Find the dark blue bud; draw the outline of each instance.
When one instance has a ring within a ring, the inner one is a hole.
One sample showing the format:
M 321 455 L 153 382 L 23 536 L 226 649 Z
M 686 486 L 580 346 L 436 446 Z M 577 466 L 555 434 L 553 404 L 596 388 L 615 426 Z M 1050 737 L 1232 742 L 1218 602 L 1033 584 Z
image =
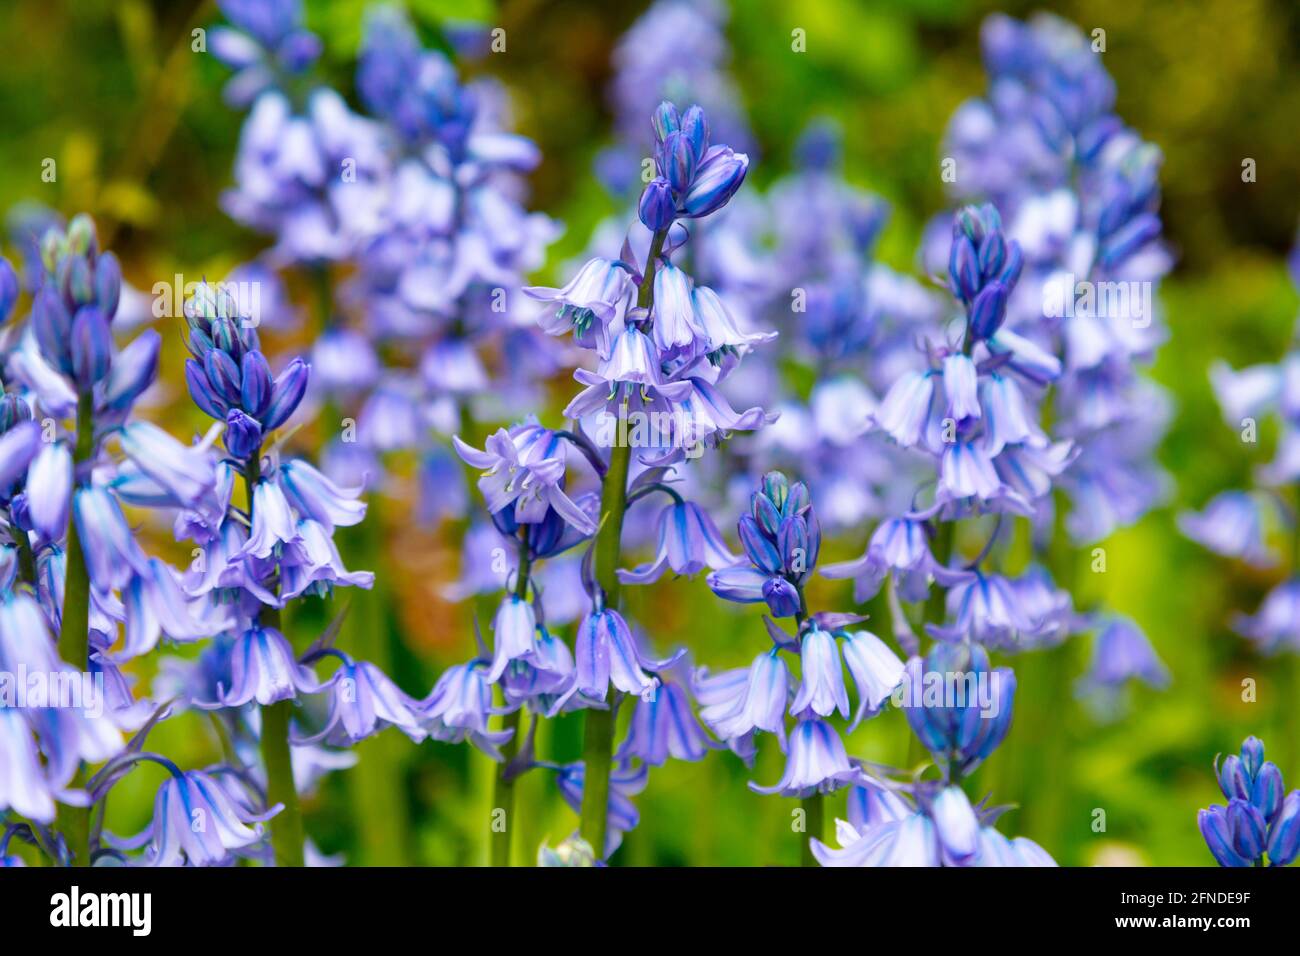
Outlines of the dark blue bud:
M 225 420 L 228 405 L 214 390 L 203 367 L 194 359 L 187 359 L 185 365 L 185 377 L 190 394 L 196 405 L 213 419 Z
M 30 514 L 30 509 L 26 492 L 19 492 L 11 501 L 9 505 L 10 514 L 14 523 L 20 531 L 31 532 L 34 528 Z
M 743 183 L 747 173 L 749 162 L 748 155 L 734 152 L 729 146 L 714 146 L 709 149 L 696 168 L 689 189 L 681 198 L 678 213 L 689 218 L 702 218 L 725 206 Z
M 1300 789 L 1288 794 L 1271 828 L 1267 849 L 1270 866 L 1285 866 L 1293 862 L 1300 850 Z
M 1007 288 L 998 281 L 992 281 L 976 297 L 970 308 L 969 315 L 969 324 L 971 332 L 978 340 L 987 339 L 995 333 L 1005 319 L 1007 296 Z
M 1232 828 L 1227 809 L 1222 806 L 1216 805 L 1206 809 L 1201 809 L 1198 813 L 1198 826 L 1212 855 L 1222 867 L 1248 867 L 1252 861 L 1241 856 L 1234 847 Z
M 241 368 L 242 377 L 240 402 L 244 410 L 256 418 L 261 418 L 266 411 L 271 399 L 273 384 L 270 368 L 263 354 L 257 350 L 245 353 Z
M 0 400 L 0 434 L 6 433 L 21 422 L 32 420 L 34 416 L 29 405 L 18 395 L 11 393 L 4 393 Z
M 986 235 L 978 247 L 978 260 L 981 277 L 984 281 L 988 281 L 998 276 L 1004 267 L 1007 255 L 1007 244 L 1001 233 L 994 232 Z
M 678 111 L 674 104 L 664 100 L 656 109 L 652 116 L 652 125 L 658 142 L 662 143 L 669 134 L 677 131 L 680 127 L 680 119 Z
M 1258 809 L 1266 821 L 1271 823 L 1281 807 L 1284 795 L 1284 784 L 1282 774 L 1276 764 L 1266 761 L 1254 779 L 1249 798 L 1252 805 Z
M 97 306 L 84 306 L 78 310 L 73 322 L 71 340 L 72 368 L 74 378 L 81 391 L 88 391 L 109 373 L 112 355 L 112 338 L 108 320 Z
M 769 471 L 763 477 L 761 483 L 762 494 L 774 505 L 778 511 L 784 514 L 784 506 L 789 493 L 789 481 L 781 471 Z
M 1262 740 L 1252 735 L 1243 742 L 1240 752 L 1241 761 L 1245 772 L 1248 778 L 1253 779 L 1260 771 L 1264 763 L 1265 755 L 1265 749 Z
M 783 516 L 789 516 L 803 513 L 811 504 L 810 494 L 805 483 L 801 481 L 796 481 L 789 486 L 781 510 Z
M 950 288 L 953 294 L 965 304 L 969 304 L 978 293 L 980 288 L 980 267 L 975 243 L 962 232 L 954 236 L 950 250 L 949 267 Z
M 1255 860 L 1262 856 L 1267 846 L 1267 825 L 1262 814 L 1246 800 L 1232 799 L 1228 806 L 1228 819 L 1233 841 L 1233 848 L 1246 859 Z
M 1251 793 L 1251 782 L 1242 760 L 1237 755 L 1229 755 L 1217 769 L 1218 781 L 1222 792 L 1227 799 L 1239 798 L 1248 799 Z
M 1145 245 L 1160 236 L 1162 229 L 1159 218 L 1153 214 L 1147 213 L 1136 217 L 1120 228 L 1105 241 L 1100 257 L 1104 267 L 1111 268 L 1123 262 Z
M 262 428 L 258 421 L 237 408 L 231 408 L 227 415 L 224 443 L 231 456 L 241 461 L 246 461 L 260 451 L 263 435 Z
M 297 408 L 305 393 L 311 367 L 300 359 L 294 359 L 275 381 L 269 406 L 262 419 L 264 431 L 269 432 L 277 428 L 289 418 Z
M 781 513 L 775 504 L 763 492 L 755 492 L 751 498 L 751 513 L 765 535 L 773 539 L 777 536 L 781 521 Z
M 669 134 L 658 149 L 660 172 L 668 181 L 676 193 L 685 193 L 693 181 L 698 162 L 690 142 L 682 132 L 678 131 Z
M 81 256 L 69 256 L 62 261 L 60 267 L 60 290 L 65 304 L 71 311 L 94 302 L 95 298 L 93 275 L 89 261 Z
M 998 279 L 1009 290 L 1015 286 L 1021 274 L 1023 266 L 1023 255 L 1020 245 L 1012 239 L 1007 245 L 1007 255 L 1005 264 Z
M 667 229 L 675 219 L 675 204 L 670 184 L 664 178 L 657 178 L 645 186 L 639 203 L 638 212 L 641 222 L 652 231 Z
M 7 320 L 20 293 L 20 284 L 16 273 L 9 261 L 3 257 L 0 257 L 0 324 Z
M 783 577 L 770 577 L 763 585 L 762 592 L 768 607 L 774 617 L 779 618 L 796 616 L 801 611 L 801 602 L 797 588 Z
M 241 400 L 241 373 L 239 367 L 228 353 L 214 348 L 204 356 L 204 368 L 212 388 L 221 398 L 226 405 L 238 405 Z
M 219 316 L 210 322 L 209 329 L 209 334 L 215 347 L 231 356 L 235 362 L 241 361 L 244 349 L 236 323 L 239 320 L 224 316 Z
M 124 411 L 130 408 L 141 394 L 152 384 L 156 377 L 162 337 L 154 330 L 146 330 L 121 351 L 114 360 L 104 391 L 103 401 L 105 406 L 116 411 Z
M 704 158 L 709 142 L 709 130 L 707 118 L 702 107 L 693 104 L 680 118 L 680 132 L 690 144 L 697 163 Z
M 119 304 L 122 278 L 120 264 L 115 255 L 106 251 L 97 261 L 94 274 L 94 297 L 96 303 L 107 319 L 111 322 L 116 313 Z
M 808 532 L 807 524 L 802 516 L 795 515 L 783 518 L 778 535 L 778 547 L 781 559 L 782 569 L 789 578 L 799 583 L 805 580 L 810 570 L 809 559 Z
M 741 544 L 752 564 L 760 570 L 769 574 L 778 574 L 783 568 L 783 563 L 774 541 L 764 533 L 756 520 L 751 515 L 742 515 L 738 523 L 738 532 Z

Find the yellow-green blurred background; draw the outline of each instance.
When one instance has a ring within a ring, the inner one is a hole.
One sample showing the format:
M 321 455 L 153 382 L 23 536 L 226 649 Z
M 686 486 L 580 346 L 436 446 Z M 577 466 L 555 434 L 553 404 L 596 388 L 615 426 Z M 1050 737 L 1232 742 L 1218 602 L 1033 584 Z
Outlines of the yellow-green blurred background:
M 910 270 L 921 224 L 946 205 L 939 173 L 939 140 L 955 106 L 986 88 L 978 50 L 978 24 L 995 9 L 1021 17 L 1044 7 L 1108 36 L 1105 63 L 1118 83 L 1118 113 L 1164 151 L 1162 214 L 1179 264 L 1160 290 L 1172 334 L 1155 372 L 1177 399 L 1176 417 L 1160 457 L 1178 483 L 1169 506 L 1106 542 L 1107 572 L 1080 575 L 1079 603 L 1100 599 L 1138 620 L 1173 673 L 1168 691 L 1133 693 L 1123 717 L 1100 723 L 1076 700 L 1071 686 L 1086 666 L 1090 638 L 1018 663 L 1017 720 L 1009 740 L 974 780 L 1020 808 L 1003 817 L 1002 830 L 1034 837 L 1063 863 L 1208 864 L 1194 814 L 1217 797 L 1210 761 L 1252 733 L 1262 737 L 1293 788 L 1300 782 L 1300 659 L 1261 659 L 1225 624 L 1233 610 L 1252 611 L 1276 578 L 1219 561 L 1177 535 L 1172 516 L 1223 488 L 1244 485 L 1271 445 L 1243 445 L 1222 422 L 1207 384 L 1206 369 L 1216 356 L 1236 366 L 1280 357 L 1300 307 L 1282 263 L 1300 218 L 1300 157 L 1294 124 L 1300 113 L 1300 6 L 1291 0 L 1085 0 L 1053 4 L 948 0 L 735 0 L 731 5 L 732 70 L 761 149 L 750 179 L 759 188 L 788 170 L 794 136 L 815 116 L 836 116 L 844 127 L 847 176 L 883 195 L 894 207 L 880 255 L 894 267 Z M 191 52 L 192 30 L 218 22 L 215 4 L 160 0 L 8 0 L 0 6 L 0 211 L 33 199 L 65 213 L 91 211 L 137 289 L 179 273 L 220 277 L 265 246 L 265 239 L 235 225 L 219 210 L 242 118 L 219 97 L 227 72 L 213 58 Z M 551 280 L 615 205 L 593 181 L 592 160 L 611 137 L 607 92 L 612 44 L 643 9 L 642 3 L 412 0 L 407 5 L 429 43 L 447 23 L 471 21 L 507 29 L 508 49 L 466 67 L 501 78 L 510 89 L 519 130 L 539 143 L 545 160 L 532 178 L 532 204 L 568 225 L 543 274 Z M 477 864 L 486 860 L 491 763 L 470 749 L 391 736 L 363 747 L 360 767 L 332 776 L 307 805 L 308 829 L 321 849 L 357 863 Z M 750 773 L 728 753 L 656 770 L 638 803 L 643 820 L 615 859 L 634 864 L 789 864 L 799 859 L 787 801 L 748 792 Z M 358 617 L 391 655 L 399 684 L 421 697 L 444 667 L 472 654 L 472 606 L 447 606 L 438 589 L 456 574 L 456 526 L 430 532 L 413 526 L 401 501 L 385 501 L 375 511 L 382 589 Z M 635 591 L 631 603 L 661 647 L 682 642 L 715 667 L 747 662 L 766 639 L 756 613 L 713 601 L 702 581 L 682 579 Z M 325 40 L 324 70 L 349 99 L 363 0 L 307 1 L 307 23 Z M 544 772 L 521 783 L 516 858 L 531 861 L 544 838 L 557 843 L 577 824 Z M 189 766 L 217 758 L 217 744 L 203 720 L 186 715 L 159 728 L 154 746 Z M 896 712 L 863 725 L 849 751 L 872 759 L 903 763 L 908 736 Z M 143 769 L 115 792 L 108 819 L 122 833 L 144 823 L 158 780 Z M 182 433 L 206 424 L 184 401 L 180 328 L 168 328 L 165 376 L 177 401 L 156 414 Z M 578 758 L 581 716 L 557 720 L 538 742 L 548 760 Z M 770 783 L 780 775 L 780 753 L 765 747 L 751 778 Z M 863 539 L 838 543 L 828 560 L 860 552 Z M 805 54 L 789 48 L 794 26 L 808 31 Z M 297 626 L 318 627 L 326 610 L 304 610 Z M 844 589 L 821 584 L 824 601 L 848 602 Z M 1241 182 L 1244 158 L 1257 161 L 1257 182 Z M 395 760 L 396 784 L 369 769 Z M 41 181 L 46 157 L 57 160 L 57 182 Z M 1242 680 L 1257 681 L 1258 700 L 1243 702 Z

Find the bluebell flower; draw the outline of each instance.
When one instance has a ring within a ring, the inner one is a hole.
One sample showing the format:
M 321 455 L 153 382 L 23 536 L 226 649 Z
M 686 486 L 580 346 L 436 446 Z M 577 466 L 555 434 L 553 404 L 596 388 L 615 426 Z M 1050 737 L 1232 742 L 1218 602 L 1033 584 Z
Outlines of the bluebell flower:
M 814 838 L 811 851 L 822 866 L 894 867 L 899 866 L 996 866 L 1017 867 L 1057 865 L 1035 842 L 1021 836 L 1010 841 L 991 825 L 997 811 L 983 811 L 973 807 L 960 787 L 919 788 L 914 797 L 915 807 L 893 792 L 870 785 L 853 790 L 850 802 L 852 821 L 837 821 L 838 850 L 829 848 Z M 866 809 L 852 814 L 855 802 Z
M 486 678 L 487 661 L 472 661 L 449 669 L 441 675 L 428 697 L 421 704 L 422 724 L 431 738 L 456 744 L 467 739 L 493 759 L 503 759 L 498 748 L 513 736 L 513 730 L 488 731 L 488 719 L 493 713 L 491 685 Z
M 229 656 L 229 683 L 221 686 L 219 700 L 212 702 L 195 702 L 206 708 L 225 707 L 239 707 L 254 701 L 263 706 L 284 700 L 293 699 L 302 694 L 318 693 L 332 682 L 322 684 L 310 670 L 298 662 L 288 641 L 281 632 L 273 628 L 254 625 L 245 630 L 235 641 Z
M 817 793 L 831 792 L 859 779 L 863 773 L 851 763 L 839 735 L 831 725 L 815 717 L 807 717 L 799 720 L 790 735 L 787 764 L 783 775 L 777 784 L 767 787 L 760 786 L 752 781 L 748 784 L 754 792 L 802 798 Z
M 309 593 L 327 597 L 337 585 L 353 586 L 367 589 L 373 587 L 374 573 L 369 571 L 349 571 L 344 565 L 328 528 L 309 518 L 301 518 L 296 525 L 297 534 L 292 544 L 280 555 L 279 568 L 281 577 L 280 599 L 287 600 Z
M 776 735 L 783 751 L 787 745 L 785 717 L 791 691 L 789 671 L 777 648 L 757 656 L 749 668 L 740 668 L 715 675 L 702 668 L 695 675 L 694 692 L 701 706 L 700 717 L 717 736 L 748 760 L 753 756 L 753 731 L 762 730 Z
M 1254 642 L 1264 653 L 1273 653 L 1280 650 L 1300 648 L 1300 577 L 1292 577 L 1279 584 L 1267 594 L 1255 615 L 1236 614 L 1233 619 L 1233 629 Z
M 610 327 L 617 320 L 621 320 L 630 304 L 633 291 L 631 269 L 623 261 L 595 258 L 587 262 L 563 288 L 526 287 L 521 291 L 537 300 L 550 303 L 554 311 L 542 316 L 538 323 L 547 334 L 558 335 L 572 331 L 576 343 L 584 347 L 596 349 L 602 356 L 608 355 L 611 347 Z
M 1083 681 L 1084 688 L 1117 688 L 1131 679 L 1138 679 L 1154 688 L 1164 688 L 1170 681 L 1169 672 L 1155 652 L 1146 636 L 1133 621 L 1122 617 L 1111 620 L 1098 633 L 1090 669 Z
M 694 502 L 680 501 L 665 507 L 658 519 L 658 542 L 654 561 L 631 570 L 619 570 L 619 581 L 630 584 L 648 584 L 658 580 L 665 570 L 670 569 L 678 575 L 693 575 L 707 567 L 716 571 L 736 565 L 737 557 L 728 550 L 725 542 L 709 514 Z
M 986 650 L 977 644 L 939 644 L 934 646 L 925 658 L 913 657 L 907 662 L 902 688 L 901 706 L 913 731 L 932 754 L 961 775 L 969 774 L 1000 745 L 1010 728 L 1015 690 L 1015 675 L 1009 667 L 990 668 Z
M 531 655 L 536 649 L 537 621 L 531 603 L 515 595 L 507 595 L 502 601 L 495 618 L 493 626 L 495 650 L 492 665 L 486 678 L 493 684 L 498 681 L 511 661 Z
M 541 523 L 552 509 L 566 521 L 584 534 L 594 533 L 595 526 L 590 517 L 564 491 L 566 461 L 565 443 L 551 437 L 553 433 L 525 423 L 509 432 L 501 428 L 488 439 L 482 452 L 455 438 L 453 442 L 458 455 L 469 464 L 484 471 L 478 482 L 489 511 L 495 514 L 510 507 L 515 521 L 521 523 Z
M 212 773 L 201 771 L 181 771 L 168 761 L 160 760 L 168 769 L 170 776 L 158 790 L 151 824 L 134 837 L 121 838 L 106 832 L 104 838 L 108 845 L 119 850 L 145 849 L 140 864 L 148 866 L 200 866 L 223 865 L 266 838 L 263 823 L 282 811 L 282 805 L 277 804 L 260 813 L 251 811 L 243 801 L 233 798 Z
M 580 693 L 587 699 L 602 702 L 606 700 L 610 684 L 623 693 L 640 695 L 655 687 L 657 680 L 652 674 L 671 665 L 682 652 L 666 660 L 653 660 L 642 655 L 627 623 L 617 611 L 606 609 L 589 614 L 580 624 L 575 640 L 575 675 L 573 685 L 565 697 Z
M 616 752 L 619 760 L 638 759 L 651 766 L 661 766 L 671 757 L 676 760 L 693 761 L 701 760 L 714 745 L 692 710 L 686 690 L 677 683 L 666 681 L 655 687 L 638 699 L 628 729 L 627 736 Z
M 798 717 L 808 710 L 822 717 L 828 717 L 837 709 L 846 718 L 849 714 L 849 702 L 844 680 L 838 645 L 832 634 L 814 625 L 803 634 L 800 647 L 801 663 L 801 681 L 790 711 Z
M 294 744 L 323 742 L 336 747 L 345 747 L 371 736 L 390 726 L 396 727 L 417 743 L 426 737 L 420 702 L 406 694 L 372 662 L 355 660 L 341 652 L 332 650 L 327 652 L 339 660 L 341 666 L 327 685 L 328 711 L 320 729 L 312 734 L 294 738 Z
M 1264 540 L 1264 507 L 1257 497 L 1245 492 L 1227 491 L 1215 496 L 1201 513 L 1187 512 L 1178 516 L 1178 528 L 1188 537 L 1219 555 L 1239 559 L 1256 566 L 1272 566 L 1277 559 Z

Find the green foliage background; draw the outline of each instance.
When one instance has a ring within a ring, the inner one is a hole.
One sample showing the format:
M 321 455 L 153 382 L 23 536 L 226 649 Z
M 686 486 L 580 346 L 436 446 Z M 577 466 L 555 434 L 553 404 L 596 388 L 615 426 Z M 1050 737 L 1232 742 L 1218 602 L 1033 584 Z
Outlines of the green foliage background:
M 1242 485 L 1271 452 L 1271 434 L 1250 446 L 1221 421 L 1205 373 L 1215 357 L 1237 366 L 1277 359 L 1290 341 L 1299 303 L 1281 264 L 1300 217 L 1295 119 L 1300 111 L 1300 6 L 1289 0 L 1080 0 L 1055 4 L 950 0 L 733 0 L 730 30 L 736 78 L 762 149 L 751 179 L 760 187 L 785 172 L 794 137 L 813 116 L 835 116 L 844 124 L 847 174 L 894 205 L 881 255 L 895 267 L 910 268 L 921 224 L 943 206 L 938 143 L 953 108 L 985 87 L 978 52 L 978 23 L 994 9 L 1022 16 L 1046 6 L 1108 39 L 1105 61 L 1119 85 L 1119 114 L 1165 151 L 1163 217 L 1180 262 L 1161 292 L 1172 334 L 1155 370 L 1178 404 L 1161 459 L 1177 481 L 1169 506 L 1106 542 L 1107 571 L 1091 575 L 1084 556 L 1076 589 L 1080 601 L 1102 600 L 1140 622 L 1174 674 L 1167 692 L 1134 692 L 1121 719 L 1100 722 L 1074 697 L 1072 684 L 1086 666 L 1089 639 L 1020 662 L 1016 722 L 1010 739 L 975 780 L 1021 808 L 1004 817 L 1003 830 L 1032 836 L 1064 863 L 1208 864 L 1194 814 L 1217 797 L 1210 762 L 1252 732 L 1262 737 L 1293 787 L 1300 783 L 1300 664 L 1294 656 L 1263 660 L 1226 628 L 1231 612 L 1253 610 L 1276 578 L 1219 562 L 1177 535 L 1172 516 L 1226 487 Z M 219 277 L 265 245 L 219 211 L 242 117 L 220 101 L 225 69 L 191 47 L 191 30 L 217 22 L 216 4 L 135 0 L 12 0 L 0 6 L 1 210 L 28 201 L 93 213 L 137 289 L 179 274 Z M 519 129 L 539 142 L 546 160 L 533 178 L 533 203 L 569 225 L 544 272 L 551 279 L 613 206 L 593 182 L 591 160 L 610 135 L 606 97 L 611 45 L 641 10 L 640 3 L 413 0 L 407 5 L 431 43 L 455 22 L 505 27 L 508 48 L 466 68 L 501 77 L 511 89 Z M 486 859 L 492 766 L 470 749 L 391 737 L 364 745 L 360 767 L 332 777 L 307 805 L 308 828 L 322 849 L 357 863 L 477 864 Z M 702 762 L 652 770 L 637 829 L 617 857 L 633 864 L 790 864 L 799 858 L 789 821 L 795 803 L 748 792 L 749 771 L 722 752 Z M 376 556 L 384 591 L 354 607 L 350 638 L 392 658 L 399 684 L 421 696 L 441 670 L 472 651 L 472 608 L 443 605 L 435 589 L 456 573 L 455 527 L 428 534 L 410 529 L 399 500 L 378 506 L 372 534 L 347 546 Z M 747 662 L 765 639 L 757 614 L 714 602 L 700 580 L 677 580 L 634 594 L 633 606 L 662 646 L 682 641 L 716 667 Z M 563 839 L 577 823 L 542 772 L 522 782 L 515 858 L 531 862 L 541 841 Z M 349 98 L 363 0 L 307 1 L 309 24 L 326 39 L 325 69 Z M 155 746 L 192 766 L 217 758 L 217 741 L 198 717 L 164 723 Z M 905 763 L 908 733 L 899 714 L 889 714 L 860 728 L 849 749 L 869 759 Z M 141 769 L 114 794 L 109 827 L 131 832 L 146 820 L 158 780 Z M 551 760 L 577 758 L 582 718 L 556 721 L 538 743 Z M 164 331 L 170 395 L 182 400 L 180 328 Z M 179 400 L 156 413 L 180 431 L 205 424 Z M 751 776 L 767 783 L 780 775 L 781 754 L 767 747 Z M 324 624 L 329 608 L 304 610 L 295 626 L 303 634 Z M 807 53 L 791 52 L 790 30 L 807 32 Z M 1242 160 L 1256 160 L 1258 181 L 1242 183 Z M 57 182 L 42 182 L 41 163 L 56 159 Z M 1256 682 L 1257 700 L 1242 700 L 1246 679 Z M 844 591 L 826 586 L 825 597 L 847 602 Z

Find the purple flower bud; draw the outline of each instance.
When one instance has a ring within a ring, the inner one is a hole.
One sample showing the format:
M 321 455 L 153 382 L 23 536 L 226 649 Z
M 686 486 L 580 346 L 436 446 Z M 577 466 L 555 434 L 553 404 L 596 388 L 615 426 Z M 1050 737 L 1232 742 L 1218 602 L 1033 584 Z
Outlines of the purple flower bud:
M 1249 798 L 1252 805 L 1259 810 L 1265 820 L 1271 823 L 1281 808 L 1284 795 L 1284 785 L 1282 775 L 1276 764 L 1268 760 L 1255 777 Z
M 1259 773 L 1264 763 L 1264 755 L 1265 751 L 1263 742 L 1255 736 L 1250 736 L 1243 742 L 1240 753 L 1241 760 L 1246 774 L 1251 780 Z
M 1149 213 L 1134 218 L 1109 237 L 1103 245 L 1100 257 L 1101 263 L 1108 268 L 1113 267 L 1123 262 L 1145 245 L 1158 237 L 1161 232 L 1161 223 L 1158 217 Z
M 978 259 L 981 277 L 984 281 L 988 281 L 996 277 L 1004 267 L 1007 255 L 1007 244 L 1002 234 L 994 232 L 985 236 L 978 249 Z
M 995 280 L 987 285 L 979 293 L 970 307 L 969 319 L 970 331 L 978 339 L 986 339 L 995 333 L 1004 321 L 1006 313 L 1007 289 L 1001 282 Z
M 69 310 L 75 310 L 79 307 L 93 303 L 95 299 L 95 293 L 90 263 L 84 257 L 72 256 L 63 260 L 60 269 L 60 291 Z
M 0 257 L 0 323 L 6 321 L 18 297 L 20 290 L 20 284 L 14 269 L 7 259 Z
M 963 233 L 954 237 L 950 250 L 949 269 L 950 287 L 954 295 L 964 303 L 969 303 L 977 294 L 980 288 L 980 268 L 975 246 Z
M 1252 861 L 1241 856 L 1233 846 L 1232 830 L 1227 811 L 1223 806 L 1216 805 L 1206 809 L 1201 809 L 1198 813 L 1198 826 L 1212 854 L 1221 866 L 1230 867 L 1247 867 Z
M 779 530 L 782 516 L 778 506 L 773 503 L 772 499 L 762 492 L 755 492 L 751 498 L 751 510 L 753 518 L 757 521 L 764 534 L 770 537 L 775 538 Z
M 45 286 L 37 293 L 32 312 L 32 322 L 40 352 L 48 364 L 64 374 L 71 374 L 72 369 L 70 341 L 72 326 L 72 316 L 53 287 Z
M 703 109 L 697 105 L 692 105 L 680 118 L 680 131 L 683 136 L 691 145 L 694 156 L 697 162 L 703 159 L 709 143 L 709 130 L 708 121 Z
M 94 277 L 94 300 L 110 323 L 115 314 L 120 300 L 122 277 L 120 264 L 116 256 L 111 252 L 105 252 L 96 262 Z
M 1218 779 L 1221 790 L 1227 799 L 1240 798 L 1249 798 L 1251 791 L 1250 777 L 1246 774 L 1243 763 L 1237 755 L 1229 755 L 1218 768 Z
M 300 359 L 294 359 L 275 380 L 270 403 L 262 420 L 264 431 L 268 432 L 277 428 L 289 419 L 300 403 L 306 390 L 311 366 Z
M 783 577 L 770 577 L 763 585 L 763 597 L 774 617 L 793 617 L 800 611 L 801 605 L 800 597 L 797 588 Z
M 680 129 L 680 118 L 677 108 L 671 102 L 663 101 L 656 109 L 652 117 L 652 125 L 658 141 L 662 143 L 668 135 Z
M 197 406 L 212 418 L 224 421 L 228 405 L 213 389 L 202 366 L 192 359 L 187 359 L 185 365 L 185 378 L 192 398 Z
M 672 194 L 672 190 L 667 180 L 661 178 L 657 178 L 645 186 L 640 200 L 638 210 L 640 220 L 649 230 L 656 231 L 667 229 L 675 219 L 675 205 Z
M 741 185 L 747 172 L 749 160 L 746 154 L 734 152 L 729 146 L 715 146 L 710 148 L 696 170 L 691 184 L 679 207 L 678 213 L 689 218 L 701 218 L 725 206 Z
M 262 441 L 262 430 L 259 422 L 238 408 L 231 408 L 227 415 L 224 443 L 231 456 L 241 461 L 247 461 L 260 450 Z
M 270 368 L 263 354 L 259 351 L 249 351 L 244 355 L 241 367 L 241 405 L 253 418 L 259 418 L 264 414 L 271 399 L 273 384 Z
M 108 321 L 103 312 L 95 306 L 84 306 L 78 310 L 73 323 L 71 347 L 74 378 L 83 391 L 90 389 L 108 374 L 112 355 L 112 339 Z
M 1275 821 L 1271 827 L 1267 849 L 1270 866 L 1287 866 L 1295 859 L 1300 849 L 1300 789 L 1288 794 Z
M 152 384 L 157 375 L 161 338 L 156 330 L 146 330 L 121 351 L 115 359 L 105 387 L 104 407 L 121 412 L 129 409 L 140 395 Z
M 741 544 L 750 560 L 757 568 L 768 574 L 778 574 L 782 569 L 782 561 L 773 539 L 764 533 L 758 522 L 751 515 L 742 515 L 738 523 L 738 532 Z
M 241 400 L 241 372 L 234 359 L 227 353 L 219 349 L 212 349 L 203 357 L 204 369 L 212 389 L 227 405 L 237 405 Z
M 674 191 L 680 194 L 688 190 L 694 178 L 699 161 L 690 142 L 681 131 L 669 133 L 658 149 L 658 163 L 661 173 L 670 183 Z
M 1263 855 L 1267 842 L 1267 824 L 1262 814 L 1246 800 L 1232 799 L 1228 806 L 1227 816 L 1233 839 L 1233 847 L 1242 857 L 1254 861 Z
M 1019 243 L 1013 240 L 1008 243 L 1007 257 L 998 279 L 1005 286 L 1009 289 L 1013 288 L 1019 279 L 1023 266 L 1023 254 Z
M 808 524 L 802 516 L 795 515 L 783 519 L 778 535 L 778 539 L 782 568 L 788 577 L 797 582 L 805 580 L 811 569 L 809 562 Z

